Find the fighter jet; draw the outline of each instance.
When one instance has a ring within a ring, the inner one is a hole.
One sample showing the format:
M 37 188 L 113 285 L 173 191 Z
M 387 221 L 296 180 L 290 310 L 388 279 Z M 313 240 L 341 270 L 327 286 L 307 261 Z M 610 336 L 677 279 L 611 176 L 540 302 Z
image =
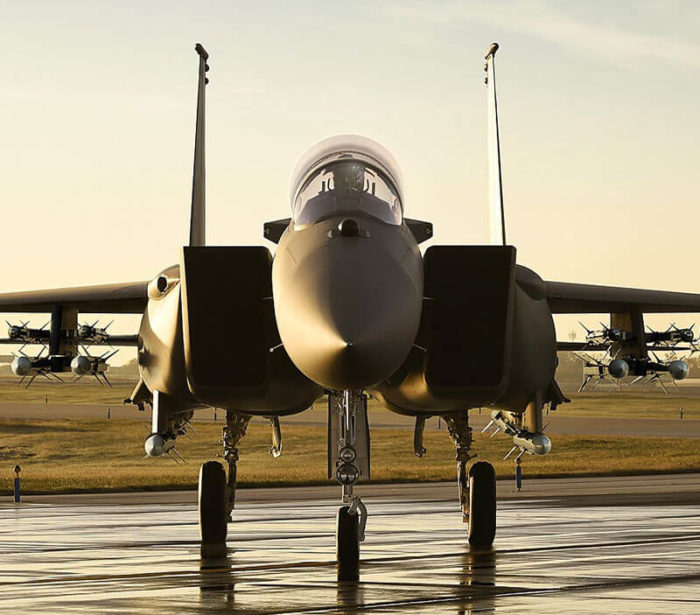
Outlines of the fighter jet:
M 359 481 L 370 479 L 368 395 L 393 412 L 416 417 L 415 453 L 422 455 L 422 431 L 427 417 L 442 416 L 456 449 L 458 498 L 471 546 L 490 547 L 496 531 L 495 471 L 487 460 L 474 463 L 469 411 L 480 407 L 493 408 L 495 422 L 521 453 L 544 454 L 552 447 L 543 430 L 543 410 L 567 401 L 555 381 L 557 344 L 553 313 L 610 313 L 610 326 L 634 333 L 634 340 L 644 340 L 643 314 L 659 312 L 700 312 L 700 295 L 547 281 L 517 261 L 516 248 L 506 243 L 494 60 L 498 45 L 492 45 L 485 55 L 489 118 L 492 245 L 432 245 L 422 252 L 418 245 L 433 238 L 432 224 L 405 217 L 402 172 L 388 150 L 368 138 L 344 135 L 317 142 L 301 159 L 292 175 L 290 190 L 291 217 L 264 224 L 264 238 L 277 245 L 273 256 L 267 247 L 207 246 L 205 240 L 205 99 L 209 54 L 198 44 L 198 92 L 190 235 L 176 262 L 148 280 L 106 285 L 0 294 L 0 312 L 50 312 L 49 335 L 36 334 L 49 351 L 37 367 L 44 375 L 79 369 L 78 314 L 142 314 L 137 340 L 140 380 L 128 401 L 152 407 L 152 428 L 144 446 L 149 456 L 169 455 L 197 409 L 213 406 L 227 410 L 223 442 L 226 467 L 213 460 L 202 465 L 199 478 L 199 513 L 202 544 L 224 544 L 234 508 L 239 446 L 251 416 L 270 417 L 278 453 L 281 442 L 279 417 L 302 412 L 324 397 L 328 405 L 328 475 L 343 487 L 337 519 L 338 579 L 358 579 L 360 547 L 369 513 L 355 489 Z

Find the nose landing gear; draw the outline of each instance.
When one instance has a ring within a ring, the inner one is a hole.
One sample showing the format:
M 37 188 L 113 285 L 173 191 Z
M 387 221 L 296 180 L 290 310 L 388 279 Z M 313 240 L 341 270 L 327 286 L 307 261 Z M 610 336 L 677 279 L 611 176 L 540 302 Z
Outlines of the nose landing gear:
M 358 496 L 353 493 L 354 485 L 362 478 L 369 479 L 369 431 L 367 421 L 366 396 L 359 392 L 348 390 L 329 393 L 329 479 L 334 475 L 342 488 L 342 505 L 337 514 L 336 543 L 337 577 L 339 581 L 359 581 L 359 543 L 363 541 L 367 519 L 367 508 Z
M 336 541 L 337 581 L 359 581 L 359 544 L 364 541 L 364 535 L 367 518 L 367 508 L 358 496 L 352 495 L 346 497 L 344 488 L 343 501 L 350 500 L 350 505 L 345 505 L 339 508 L 337 516 Z M 353 488 L 350 487 L 350 495 Z
M 495 537 L 496 525 L 496 486 L 495 471 L 492 465 L 486 462 L 475 462 L 467 471 L 467 463 L 476 456 L 471 454 L 472 436 L 472 429 L 469 425 L 467 411 L 443 416 L 447 426 L 448 432 L 456 447 L 457 476 L 459 500 L 463 515 L 463 519 L 468 528 L 467 532 L 469 544 L 476 548 L 488 548 L 492 546 Z

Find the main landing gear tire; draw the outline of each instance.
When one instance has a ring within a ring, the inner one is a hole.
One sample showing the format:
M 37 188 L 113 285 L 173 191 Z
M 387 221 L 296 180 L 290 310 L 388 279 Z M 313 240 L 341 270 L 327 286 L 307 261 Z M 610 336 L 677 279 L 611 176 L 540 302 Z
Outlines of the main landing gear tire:
M 199 525 L 202 545 L 218 545 L 225 544 L 227 532 L 226 489 L 226 474 L 221 463 L 214 461 L 204 462 L 201 467 L 199 477 L 199 492 L 198 496 L 199 512 Z
M 338 510 L 337 521 L 336 547 L 337 549 L 337 575 L 338 581 L 359 581 L 359 513 L 349 514 L 350 506 L 343 506 Z
M 495 471 L 492 465 L 486 462 L 476 462 L 469 469 L 469 504 L 468 539 L 471 546 L 478 548 L 487 548 L 492 546 L 495 537 L 496 525 L 496 482 Z

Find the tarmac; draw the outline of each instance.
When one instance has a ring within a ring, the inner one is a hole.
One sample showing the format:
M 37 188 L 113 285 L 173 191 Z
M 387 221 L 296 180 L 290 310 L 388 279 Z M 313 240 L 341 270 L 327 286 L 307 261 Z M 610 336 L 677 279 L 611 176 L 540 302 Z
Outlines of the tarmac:
M 453 483 L 359 486 L 369 509 L 366 540 L 361 547 L 361 582 L 340 584 L 336 582 L 334 539 L 338 487 L 240 490 L 226 553 L 202 554 L 198 542 L 197 514 L 193 492 L 76 495 L 64 496 L 28 496 L 19 505 L 6 501 L 0 504 L 0 592 L 4 613 L 357 613 L 369 611 L 380 613 L 700 613 L 700 474 L 572 479 L 534 479 L 525 482 L 523 492 L 514 492 L 510 481 L 499 482 L 499 528 L 494 550 L 476 552 L 469 550 Z

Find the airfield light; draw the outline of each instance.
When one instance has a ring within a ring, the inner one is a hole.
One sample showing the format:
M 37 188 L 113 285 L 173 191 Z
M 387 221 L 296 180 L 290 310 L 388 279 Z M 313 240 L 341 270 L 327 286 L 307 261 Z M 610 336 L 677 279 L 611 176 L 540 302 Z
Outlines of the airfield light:
M 20 478 L 21 468 L 18 464 L 14 468 L 14 472 L 16 476 L 14 480 L 13 490 L 14 492 L 14 502 L 19 504 L 20 500 Z

